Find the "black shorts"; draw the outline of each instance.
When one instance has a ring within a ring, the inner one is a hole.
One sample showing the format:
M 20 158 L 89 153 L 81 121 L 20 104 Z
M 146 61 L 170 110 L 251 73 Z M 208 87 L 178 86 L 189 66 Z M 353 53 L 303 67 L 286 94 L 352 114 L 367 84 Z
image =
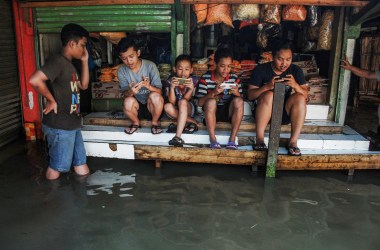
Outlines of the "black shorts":
M 138 116 L 139 120 L 144 120 L 142 119 L 148 120 L 152 120 L 152 116 L 148 109 L 147 104 L 146 102 L 146 104 L 142 104 L 139 102 L 138 101 L 139 107 L 138 112 Z
M 285 99 L 283 109 L 282 119 L 281 123 L 282 125 L 286 125 L 290 123 L 291 121 L 289 114 L 286 112 L 285 105 L 287 99 Z M 256 120 L 256 114 L 257 104 L 255 101 L 254 106 L 254 107 L 252 111 L 253 118 Z
M 231 118 L 229 112 L 231 102 L 227 103 L 223 104 L 225 105 L 217 105 L 216 116 L 216 122 L 231 122 Z M 204 125 L 206 125 L 206 121 L 204 118 L 203 121 Z

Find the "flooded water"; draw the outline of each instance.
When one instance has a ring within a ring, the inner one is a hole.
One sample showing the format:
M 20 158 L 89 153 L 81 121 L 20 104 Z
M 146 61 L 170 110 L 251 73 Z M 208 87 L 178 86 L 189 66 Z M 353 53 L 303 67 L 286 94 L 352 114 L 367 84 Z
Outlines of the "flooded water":
M 277 179 L 265 179 L 262 171 L 255 177 L 249 167 L 170 163 L 164 162 L 162 170 L 155 170 L 153 162 L 92 158 L 88 162 L 93 174 L 86 178 L 79 178 L 72 173 L 62 175 L 58 181 L 46 181 L 43 176 L 46 164 L 42 145 L 30 143 L 25 148 L 23 142 L 1 151 L 0 164 L 0 235 L 1 249 L 190 249 L 343 249 L 380 249 L 380 171 L 356 171 L 353 180 L 348 181 L 346 171 L 317 172 L 280 172 Z

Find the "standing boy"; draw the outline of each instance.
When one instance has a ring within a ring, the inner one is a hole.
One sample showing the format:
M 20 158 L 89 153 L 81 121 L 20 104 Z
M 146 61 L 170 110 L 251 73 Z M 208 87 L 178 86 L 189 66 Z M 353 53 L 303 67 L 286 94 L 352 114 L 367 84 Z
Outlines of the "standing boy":
M 183 146 L 184 142 L 181 137 L 182 133 L 186 133 L 190 134 L 195 132 L 198 130 L 197 121 L 193 118 L 195 113 L 195 104 L 191 99 L 193 95 L 194 85 L 196 80 L 191 77 L 192 71 L 193 71 L 191 59 L 190 55 L 179 55 L 175 61 L 175 67 L 173 67 L 173 72 L 175 72 L 175 77 L 169 78 L 168 103 L 165 104 L 164 109 L 167 114 L 172 118 L 177 119 L 176 135 L 169 141 L 169 145 L 178 146 Z M 185 127 L 187 121 L 189 124 Z
M 238 147 L 235 143 L 236 137 L 243 117 L 244 107 L 243 99 L 241 96 L 242 90 L 240 81 L 236 75 L 230 73 L 233 59 L 232 52 L 228 49 L 218 49 L 215 53 L 214 58 L 216 67 L 214 71 L 209 71 L 200 78 L 197 89 L 198 105 L 203 107 L 206 126 L 209 133 L 210 141 L 210 148 L 219 149 L 222 147 L 217 140 L 215 134 L 216 122 L 221 121 L 230 121 L 232 124 L 232 129 L 226 149 L 238 149 Z
M 267 148 L 264 142 L 264 135 L 265 129 L 271 119 L 273 99 L 273 90 L 276 82 L 285 82 L 286 88 L 284 107 L 282 118 L 282 124 L 286 124 L 291 123 L 291 136 L 287 147 L 289 155 L 298 156 L 302 154 L 297 145 L 297 141 L 304 123 L 306 112 L 306 101 L 308 97 L 308 90 L 302 69 L 296 65 L 292 64 L 292 49 L 290 43 L 282 43 L 275 45 L 272 49 L 273 61 L 259 65 L 253 70 L 247 96 L 249 100 L 255 100 L 255 109 L 253 113 L 255 117 L 256 125 L 256 142 L 253 146 L 255 150 L 266 150 Z M 294 94 L 291 93 L 294 89 Z
M 87 89 L 89 83 L 88 54 L 86 47 L 88 32 L 82 27 L 76 24 L 67 24 L 61 29 L 62 52 L 49 60 L 41 69 L 37 71 L 31 76 L 30 83 L 40 94 L 46 98 L 46 103 L 43 113 L 43 130 L 48 144 L 49 164 L 46 174 L 46 178 L 50 180 L 57 179 L 61 172 L 68 172 L 73 165 L 75 172 L 79 175 L 85 175 L 89 173 L 89 169 L 86 163 L 86 154 L 80 128 L 81 128 L 80 103 L 80 96 L 79 89 L 83 90 Z M 75 68 L 72 63 L 72 59 L 80 59 L 82 68 L 80 79 Z
M 162 85 L 157 67 L 153 62 L 139 58 L 141 52 L 134 40 L 128 37 L 120 40 L 118 47 L 119 58 L 125 63 L 118 69 L 118 76 L 120 87 L 124 97 L 123 108 L 124 113 L 133 123 L 123 131 L 128 134 L 132 134 L 140 128 L 140 119 L 148 119 L 152 121 L 151 130 L 151 134 L 159 134 L 164 132 L 159 124 L 159 119 L 162 113 L 164 101 L 162 95 Z

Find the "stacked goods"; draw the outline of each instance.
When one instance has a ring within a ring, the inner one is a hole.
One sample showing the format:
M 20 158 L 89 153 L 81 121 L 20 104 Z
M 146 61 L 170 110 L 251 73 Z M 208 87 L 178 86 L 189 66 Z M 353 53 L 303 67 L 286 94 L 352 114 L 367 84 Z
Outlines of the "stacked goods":
M 273 61 L 273 57 L 271 52 L 264 52 L 260 55 L 261 59 L 258 62 L 258 64 L 262 64 Z
M 199 77 L 200 77 L 208 71 L 208 67 L 207 63 L 199 64 L 201 63 L 193 63 L 193 75 Z
M 256 65 L 256 61 L 252 60 L 242 60 L 240 63 L 241 69 L 239 73 L 238 74 L 240 78 L 242 83 L 250 82 L 249 81 L 251 77 L 252 73 L 252 72 Z
M 159 64 L 158 67 L 159 72 L 160 76 L 160 79 L 163 81 L 165 81 L 170 77 L 171 73 L 171 65 L 169 64 Z
M 242 68 L 239 62 L 240 61 L 234 60 L 233 61 L 231 67 L 231 73 L 238 74 L 241 70 Z
M 299 66 L 302 70 L 305 76 L 318 75 L 319 73 L 319 69 L 314 58 L 311 60 L 307 60 L 303 61 L 293 62 L 292 63 Z
M 98 78 L 100 80 L 98 81 L 105 82 L 112 82 L 113 79 L 112 68 L 108 67 L 107 68 L 103 68 L 100 70 L 101 74 Z
M 307 12 L 306 8 L 302 5 L 288 5 L 283 8 L 282 17 L 284 21 L 305 21 L 306 19 Z
M 98 78 L 100 82 L 110 82 L 114 81 L 117 82 L 118 80 L 118 78 L 117 73 L 118 69 L 122 64 L 118 65 L 117 65 L 111 68 L 110 67 L 104 68 L 101 69 L 100 72 L 101 73 L 99 77 Z
M 328 79 L 324 79 L 319 76 L 315 76 L 311 78 L 307 82 L 309 90 L 308 95 L 308 103 L 313 104 L 326 104 L 327 99 Z

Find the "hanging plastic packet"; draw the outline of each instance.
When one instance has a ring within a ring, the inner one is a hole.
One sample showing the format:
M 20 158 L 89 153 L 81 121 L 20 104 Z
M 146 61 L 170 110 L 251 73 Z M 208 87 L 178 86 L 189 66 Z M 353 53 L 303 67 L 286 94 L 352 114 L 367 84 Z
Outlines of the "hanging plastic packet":
M 328 10 L 323 13 L 322 18 L 322 23 L 320 29 L 318 43 L 317 49 L 320 50 L 330 50 L 331 46 L 332 34 L 332 26 L 334 19 L 334 13 L 332 10 Z
M 261 17 L 263 20 L 263 22 L 269 23 L 280 24 L 281 22 L 281 5 L 262 5 L 261 12 Z
M 306 8 L 302 5 L 286 5 L 283 9 L 282 13 L 282 17 L 283 21 L 305 21 L 307 13 L 307 12 Z
M 258 4 L 232 4 L 232 12 L 233 20 L 242 20 L 246 21 L 247 20 L 258 19 L 260 15 L 260 9 Z
M 204 23 L 206 19 L 207 15 L 207 4 L 194 4 L 193 7 L 193 11 L 195 12 L 197 19 L 197 23 Z
M 229 4 L 208 4 L 208 9 L 206 21 L 205 25 L 211 25 L 220 23 L 224 23 L 229 26 L 233 28 L 234 27 L 232 23 L 231 13 L 231 9 Z
M 314 27 L 318 25 L 319 25 L 321 17 L 321 12 L 319 7 L 318 6 L 310 5 L 312 6 L 307 6 L 307 20 L 310 27 Z

